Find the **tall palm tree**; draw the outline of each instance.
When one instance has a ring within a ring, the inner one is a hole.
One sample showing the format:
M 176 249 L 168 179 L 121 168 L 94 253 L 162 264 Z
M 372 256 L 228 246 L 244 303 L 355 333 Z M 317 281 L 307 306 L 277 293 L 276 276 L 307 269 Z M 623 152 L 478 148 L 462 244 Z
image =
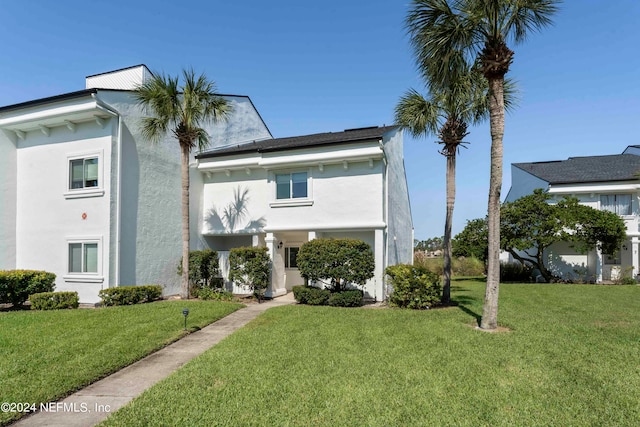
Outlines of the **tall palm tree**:
M 502 170 L 504 119 L 504 79 L 513 60 L 514 53 L 507 44 L 523 42 L 528 34 L 551 24 L 551 17 L 556 11 L 560 0 L 414 0 L 407 19 L 407 26 L 418 65 L 424 76 L 433 86 L 444 87 L 471 64 L 475 65 L 488 80 L 491 140 L 491 164 L 488 206 L 488 234 L 489 245 L 487 283 L 481 325 L 482 329 L 492 330 L 497 328 L 498 293 L 499 289 L 500 211 L 500 195 L 502 184 Z
M 444 254 L 444 282 L 442 300 L 443 305 L 450 303 L 451 266 L 452 253 L 451 244 L 452 237 L 451 232 L 456 189 L 455 185 L 456 157 L 464 138 L 468 135 L 467 128 L 469 123 L 474 124 L 488 117 L 488 88 L 485 80 L 479 73 L 469 70 L 466 74 L 462 75 L 446 89 L 430 88 L 428 100 L 411 88 L 400 100 L 395 109 L 395 122 L 407 130 L 415 137 L 434 135 L 439 138 L 436 142 L 443 145 L 439 153 L 446 157 L 446 214 L 443 244 Z
M 191 151 L 195 148 L 202 150 L 208 146 L 209 137 L 203 125 L 225 119 L 232 109 L 227 101 L 217 94 L 215 83 L 202 74 L 197 77 L 191 68 L 182 72 L 183 81 L 181 86 L 178 77 L 172 77 L 161 74 L 154 76 L 135 90 L 134 95 L 138 102 L 151 116 L 142 119 L 142 136 L 153 142 L 158 142 L 170 132 L 178 141 L 181 152 L 181 181 L 182 197 L 181 201 L 182 217 L 182 261 L 181 296 L 187 299 L 189 295 L 189 241 L 190 237 L 189 222 L 189 163 Z

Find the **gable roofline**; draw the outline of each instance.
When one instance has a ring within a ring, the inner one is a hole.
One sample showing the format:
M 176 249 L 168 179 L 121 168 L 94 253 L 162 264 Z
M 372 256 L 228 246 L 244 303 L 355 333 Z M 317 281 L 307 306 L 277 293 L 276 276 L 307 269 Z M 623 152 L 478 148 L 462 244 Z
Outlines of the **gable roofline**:
M 329 132 L 256 141 L 248 143 L 221 147 L 201 153 L 196 155 L 196 159 L 201 159 L 221 157 L 232 155 L 251 153 L 262 153 L 282 151 L 323 146 L 329 146 L 375 140 L 383 137 L 387 133 L 400 127 L 396 125 L 379 127 L 375 126 L 371 127 L 349 129 L 339 132 Z
M 42 105 L 70 99 L 78 98 L 97 93 L 98 90 L 94 88 L 90 89 L 86 89 L 43 98 L 36 99 L 15 104 L 0 107 L 0 113 L 8 111 L 16 110 L 33 106 Z
M 110 92 L 133 92 L 132 90 L 120 89 L 110 89 L 90 88 L 72 92 L 32 100 L 0 107 L 0 114 L 6 112 L 35 106 L 44 105 L 61 101 L 78 98 L 107 91 Z M 271 137 L 273 137 L 271 132 L 255 105 L 249 96 L 245 95 L 216 94 L 221 97 L 232 98 L 246 98 L 249 102 L 258 116 L 260 120 Z M 126 67 L 130 69 L 134 67 Z
M 95 74 L 86 76 L 85 79 L 96 77 L 98 76 L 110 74 L 140 67 L 144 67 L 152 76 L 156 76 L 155 75 L 145 64 L 139 64 L 135 65 L 121 68 L 120 69 L 112 70 Z
M 512 163 L 513 166 L 552 185 L 569 184 L 587 184 L 636 180 L 640 171 L 640 156 L 633 154 L 623 154 L 592 156 L 570 157 L 566 160 L 562 160 L 522 163 Z

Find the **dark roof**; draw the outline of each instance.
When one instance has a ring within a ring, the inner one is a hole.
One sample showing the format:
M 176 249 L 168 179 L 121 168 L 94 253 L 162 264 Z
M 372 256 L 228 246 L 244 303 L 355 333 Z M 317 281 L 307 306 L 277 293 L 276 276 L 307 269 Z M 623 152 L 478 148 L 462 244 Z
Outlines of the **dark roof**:
M 622 181 L 638 179 L 637 175 L 640 171 L 640 156 L 629 154 L 582 157 L 572 157 L 567 160 L 559 161 L 524 163 L 514 163 L 513 166 L 517 167 L 552 184 L 587 183 L 601 182 Z
M 336 144 L 340 144 L 379 139 L 386 133 L 398 127 L 396 126 L 384 126 L 382 127 L 369 127 L 365 128 L 349 129 L 339 132 L 331 132 L 300 136 L 271 139 L 258 141 L 237 145 L 222 147 L 198 154 L 195 158 L 209 158 L 241 153 L 256 152 L 269 152 Z

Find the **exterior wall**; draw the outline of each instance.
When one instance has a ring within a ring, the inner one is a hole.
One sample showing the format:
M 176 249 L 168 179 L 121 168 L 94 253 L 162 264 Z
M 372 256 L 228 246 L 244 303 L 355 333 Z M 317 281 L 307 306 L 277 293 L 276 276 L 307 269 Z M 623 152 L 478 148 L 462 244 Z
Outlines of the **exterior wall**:
M 180 151 L 176 140 L 170 134 L 157 144 L 153 144 L 143 139 L 140 134 L 141 119 L 145 114 L 136 103 L 129 91 L 99 91 L 98 98 L 121 114 L 123 123 L 121 143 L 122 150 L 120 209 L 120 285 L 163 284 L 165 294 L 179 293 L 180 280 L 176 272 L 181 255 L 181 219 Z M 229 97 L 234 113 L 230 115 L 227 123 L 212 124 L 206 128 L 211 135 L 212 146 L 243 142 L 249 138 L 257 139 L 271 136 L 248 99 L 244 97 Z M 201 200 L 202 176 L 198 173 L 191 173 L 192 187 L 190 194 L 192 248 L 197 249 L 205 246 L 202 236 Z M 243 124 L 252 123 L 250 128 L 242 128 Z
M 17 163 L 16 136 L 7 132 L 0 132 L 0 270 L 9 269 L 14 269 L 16 264 L 16 217 Z
M 375 277 L 365 286 L 366 297 L 384 299 L 385 235 L 384 231 L 385 207 L 385 166 L 381 158 L 373 160 L 348 161 L 346 167 L 343 162 L 319 165 L 302 162 L 296 167 L 294 162 L 284 162 L 272 167 L 260 167 L 257 160 L 252 160 L 252 167 L 229 169 L 214 168 L 221 163 L 214 160 L 212 169 L 203 168 L 204 185 L 202 200 L 202 230 L 208 247 L 218 250 L 224 248 L 224 236 L 251 236 L 254 243 L 268 246 L 272 254 L 273 266 L 272 291 L 284 292 L 303 282 L 297 270 L 284 268 L 284 253 L 287 246 L 298 246 L 312 238 L 321 237 L 349 237 L 363 240 L 370 245 L 376 257 Z M 276 200 L 275 173 L 305 171 L 308 175 L 308 199 Z M 402 221 L 405 214 L 409 215 L 404 231 L 408 234 L 402 241 L 412 239 L 411 222 L 407 198 L 406 204 L 398 208 L 398 221 Z M 230 156 L 227 164 L 248 164 L 249 160 L 240 156 Z M 279 153 L 280 157 L 302 158 L 296 153 Z M 266 162 L 276 162 L 277 153 L 269 153 Z M 242 212 L 242 215 L 230 215 L 231 212 Z M 243 292 L 234 288 L 234 292 Z
M 146 80 L 152 76 L 149 70 L 144 65 L 140 65 L 110 72 L 86 77 L 86 89 L 94 88 L 111 89 L 128 90 L 132 90 L 141 85 Z
M 365 162 L 350 164 L 345 172 L 343 165 L 325 165 L 321 173 L 317 167 L 288 168 L 273 170 L 251 169 L 251 176 L 243 170 L 231 171 L 229 177 L 223 172 L 213 172 L 209 178 L 205 174 L 202 204 L 202 234 L 207 235 L 217 235 L 233 233 L 255 234 L 267 230 L 272 231 L 359 228 L 366 224 L 382 224 L 383 212 L 381 200 L 383 192 L 382 161 L 375 161 L 372 168 Z M 293 170 L 308 171 L 311 182 L 309 191 L 313 204 L 300 206 L 271 206 L 275 200 L 275 173 Z M 224 216 L 224 209 L 233 206 L 234 196 L 239 192 L 243 195 L 246 191 L 246 214 L 231 228 L 228 220 Z
M 394 265 L 400 263 L 413 263 L 413 226 L 410 202 L 404 164 L 402 131 L 395 131 L 389 135 L 385 136 L 384 143 L 387 162 L 387 177 L 388 181 L 386 203 L 388 203 L 388 210 L 386 220 L 388 227 L 386 248 L 387 246 L 388 265 Z
M 38 131 L 28 132 L 25 139 L 18 142 L 17 157 L 16 237 L 16 268 L 46 270 L 56 274 L 56 291 L 73 290 L 78 291 L 81 302 L 97 302 L 98 290 L 109 285 L 110 205 L 111 183 L 109 179 L 109 167 L 111 159 L 111 138 L 112 126 L 99 127 L 96 122 L 77 125 L 75 133 L 64 127 L 52 128 L 49 137 Z M 69 155 L 99 154 L 99 179 L 104 194 L 69 199 Z M 68 270 L 68 239 L 95 239 L 99 241 L 99 262 L 97 275 L 69 275 Z
M 512 202 L 526 195 L 532 194 L 534 190 L 539 188 L 546 189 L 548 188 L 549 184 L 545 181 L 513 165 L 511 166 L 512 180 L 512 184 L 510 189 L 504 202 Z

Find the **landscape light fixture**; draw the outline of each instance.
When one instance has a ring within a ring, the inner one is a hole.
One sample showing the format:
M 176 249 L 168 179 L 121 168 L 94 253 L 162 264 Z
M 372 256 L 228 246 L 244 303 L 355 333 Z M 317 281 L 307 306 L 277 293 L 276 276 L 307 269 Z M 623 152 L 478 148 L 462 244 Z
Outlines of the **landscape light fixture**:
M 186 332 L 187 328 L 187 317 L 189 313 L 189 309 L 188 308 L 184 308 L 182 311 L 182 313 L 184 317 L 184 329 Z

